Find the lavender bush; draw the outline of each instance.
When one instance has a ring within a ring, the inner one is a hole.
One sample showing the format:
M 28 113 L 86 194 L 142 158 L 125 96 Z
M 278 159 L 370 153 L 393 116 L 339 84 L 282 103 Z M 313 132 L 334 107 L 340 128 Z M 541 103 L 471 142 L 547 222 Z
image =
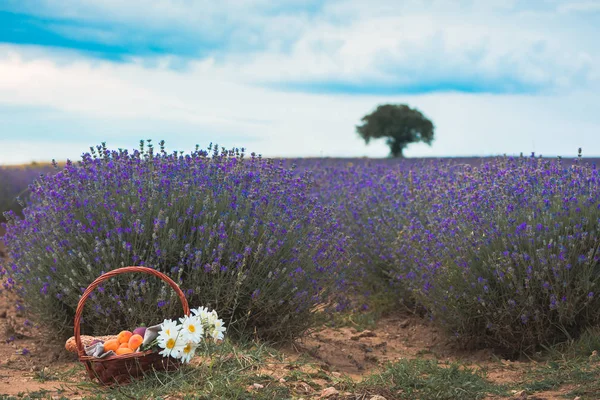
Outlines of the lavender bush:
M 365 159 L 320 159 L 316 160 L 287 160 L 298 165 L 300 170 L 309 170 L 315 180 L 313 194 L 325 204 L 331 205 L 345 234 L 354 239 L 351 244 L 353 277 L 347 282 L 354 288 L 352 299 L 376 306 L 415 306 L 414 297 L 405 281 L 406 277 L 414 275 L 414 263 L 407 256 L 405 246 L 411 246 L 412 242 L 420 240 L 418 231 L 407 235 L 412 218 L 427 212 L 432 205 L 430 201 L 436 190 L 447 184 L 449 175 L 461 170 L 459 160 L 408 160 L 388 159 L 377 160 Z M 475 160 L 469 159 L 470 163 L 477 164 Z M 399 235 L 403 239 L 398 242 Z
M 315 309 L 343 287 L 347 240 L 338 228 L 331 212 L 309 196 L 311 181 L 269 160 L 254 156 L 247 158 L 239 150 L 206 152 L 197 149 L 189 154 L 165 153 L 162 142 L 159 153 L 142 144 L 139 152 L 111 151 L 103 145 L 83 156 L 79 163 L 69 163 L 57 174 L 37 180 L 33 188 L 30 207 L 26 208 L 22 219 L 10 212 L 5 238 L 12 262 L 8 269 L 11 281 L 20 292 L 26 307 L 48 326 L 70 332 L 76 305 L 81 293 L 94 278 L 109 270 L 128 265 L 145 265 L 166 273 L 179 283 L 191 304 L 215 308 L 233 333 L 247 333 L 269 340 L 290 340 L 311 325 Z M 178 300 L 160 281 L 144 276 L 125 276 L 106 283 L 89 300 L 84 315 L 84 329 L 93 334 L 112 332 L 121 327 L 154 322 L 181 312 Z
M 411 303 L 411 298 L 404 285 L 398 283 L 398 276 L 403 268 L 408 268 L 408 264 L 396 263 L 394 256 L 397 251 L 395 239 L 404 226 L 412 203 L 407 179 L 410 173 L 406 163 L 394 164 L 383 162 L 355 162 L 349 161 L 340 166 L 323 165 L 314 173 L 317 183 L 315 193 L 320 200 L 326 204 L 331 204 L 345 234 L 355 239 L 352 243 L 352 271 L 355 276 L 351 280 L 356 294 L 360 294 L 366 303 L 371 303 L 373 295 L 380 301 L 382 296 L 393 298 L 396 303 Z
M 438 171 L 437 177 L 446 176 L 426 191 L 430 196 L 422 213 L 413 215 L 404 235 L 399 236 L 397 244 L 409 258 L 414 270 L 406 281 L 415 297 L 441 325 L 468 343 L 498 348 L 512 354 L 534 350 L 543 344 L 552 344 L 577 335 L 587 327 L 597 325 L 600 321 L 598 286 L 600 282 L 600 235 L 598 231 L 600 219 L 600 181 L 595 167 L 578 163 L 568 166 L 558 161 L 550 161 L 533 158 L 503 158 L 476 168 L 465 167 L 461 173 Z

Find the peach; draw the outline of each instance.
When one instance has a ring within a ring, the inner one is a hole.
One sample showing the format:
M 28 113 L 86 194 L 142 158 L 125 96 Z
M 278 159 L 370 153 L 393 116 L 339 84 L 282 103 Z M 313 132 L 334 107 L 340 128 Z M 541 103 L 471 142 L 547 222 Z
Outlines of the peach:
M 111 351 L 116 351 L 119 347 L 119 343 L 117 339 L 109 339 L 111 340 L 107 340 L 104 344 L 104 348 L 105 352 Z
M 134 351 L 138 349 L 143 342 L 143 340 L 142 336 L 138 334 L 133 334 L 129 340 L 128 345 L 129 348 Z
M 127 347 L 121 347 L 116 350 L 116 354 L 119 355 L 128 354 L 133 353 L 133 350 L 132 350 Z
M 129 331 L 125 330 L 123 331 L 122 331 L 117 335 L 117 339 L 119 343 L 128 343 L 129 340 L 133 334 Z

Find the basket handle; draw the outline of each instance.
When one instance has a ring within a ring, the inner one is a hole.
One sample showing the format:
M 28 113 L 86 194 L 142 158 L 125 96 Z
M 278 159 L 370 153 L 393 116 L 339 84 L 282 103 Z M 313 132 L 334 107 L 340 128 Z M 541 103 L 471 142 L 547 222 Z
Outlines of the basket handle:
M 187 300 L 184 294 L 177 284 L 170 278 L 166 275 L 158 271 L 148 267 L 132 266 L 120 268 L 108 272 L 95 279 L 82 294 L 77 307 L 74 320 L 74 335 L 79 356 L 85 355 L 80 335 L 80 322 L 85 302 L 87 299 L 100 283 L 112 277 L 123 273 L 134 272 L 141 272 L 156 276 L 170 285 L 174 290 L 178 296 L 182 304 L 184 312 L 184 315 L 190 315 L 190 310 Z

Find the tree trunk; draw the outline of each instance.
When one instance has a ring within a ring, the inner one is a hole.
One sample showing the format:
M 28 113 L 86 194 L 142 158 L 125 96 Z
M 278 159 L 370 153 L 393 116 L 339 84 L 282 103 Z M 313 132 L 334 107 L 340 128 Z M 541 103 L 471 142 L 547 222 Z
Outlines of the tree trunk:
M 390 145 L 391 155 L 395 158 L 403 158 L 403 150 L 404 146 L 399 142 L 395 140 L 394 140 L 390 142 L 392 143 L 387 143 Z

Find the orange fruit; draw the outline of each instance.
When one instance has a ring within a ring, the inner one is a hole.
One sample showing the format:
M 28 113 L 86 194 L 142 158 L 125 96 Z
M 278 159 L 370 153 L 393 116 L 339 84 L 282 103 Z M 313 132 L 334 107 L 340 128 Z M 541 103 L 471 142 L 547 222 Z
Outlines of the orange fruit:
M 125 330 L 123 331 L 122 331 L 117 335 L 117 339 L 119 343 L 128 343 L 128 342 L 132 335 L 132 332 Z
M 132 350 L 127 347 L 121 347 L 116 350 L 116 354 L 119 355 L 128 354 L 133 353 L 133 350 Z
M 120 343 L 119 348 L 129 348 L 128 345 L 128 343 Z
M 133 334 L 129 340 L 128 345 L 129 348 L 134 351 L 138 349 L 143 342 L 143 340 L 142 336 L 138 334 Z
M 104 342 L 104 348 L 105 352 L 111 351 L 116 351 L 119 347 L 119 343 L 117 339 L 111 339 Z

